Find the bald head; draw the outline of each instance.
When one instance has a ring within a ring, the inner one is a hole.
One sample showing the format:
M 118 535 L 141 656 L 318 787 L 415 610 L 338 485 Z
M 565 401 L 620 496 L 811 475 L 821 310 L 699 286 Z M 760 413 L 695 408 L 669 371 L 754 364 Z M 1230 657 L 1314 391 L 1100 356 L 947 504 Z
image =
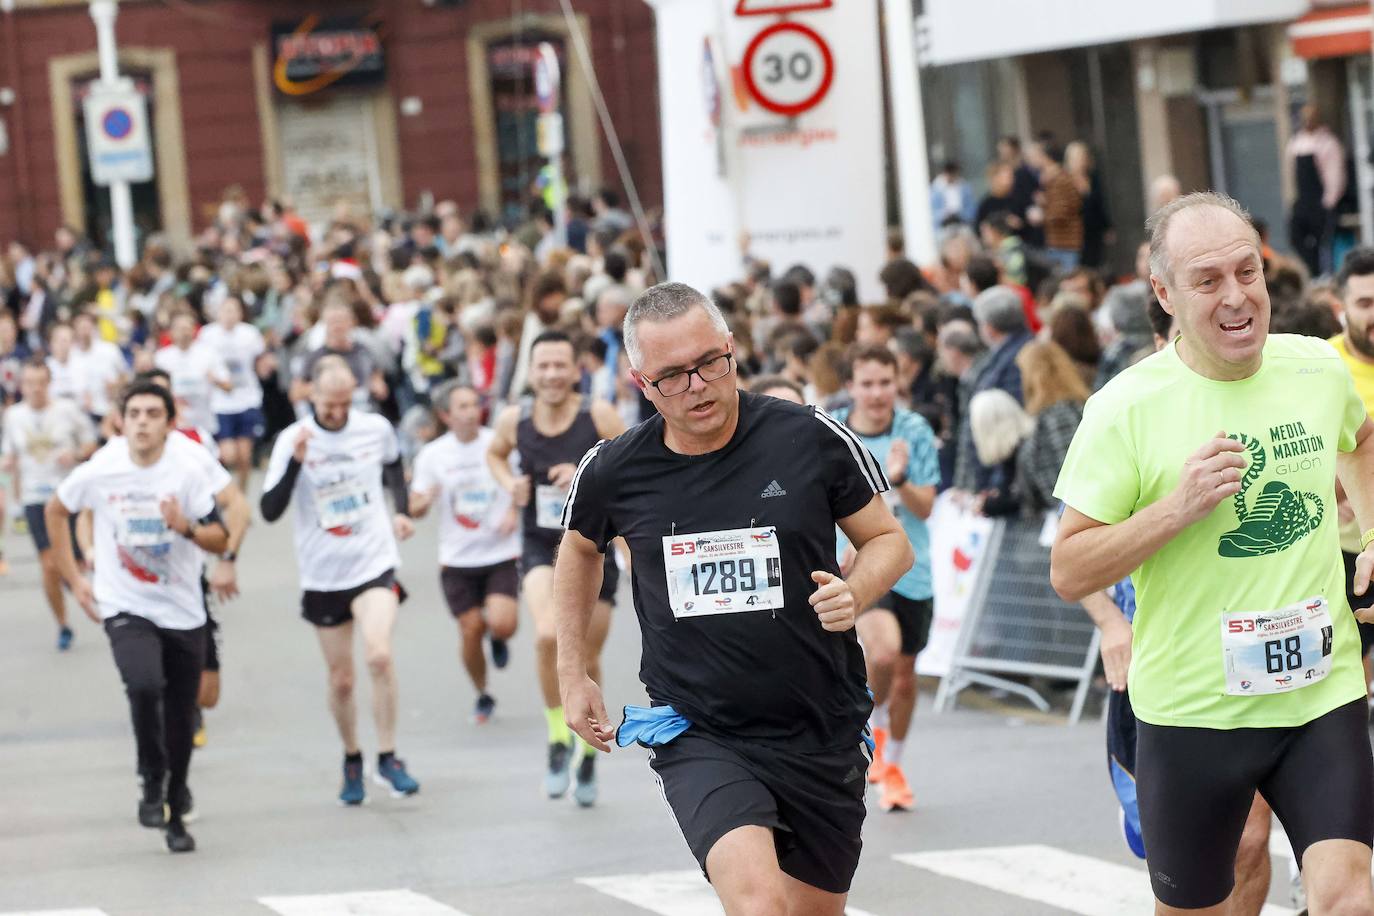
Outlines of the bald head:
M 349 410 L 357 384 L 357 380 L 345 359 L 337 356 L 326 356 L 319 360 L 313 370 L 311 379 L 312 385 L 311 399 L 317 421 L 324 429 L 335 430 L 342 428 L 347 422 Z
M 1260 238 L 1251 221 L 1249 213 L 1234 198 L 1214 192 L 1196 192 L 1176 199 L 1155 212 L 1146 222 L 1146 231 L 1149 237 L 1149 262 L 1151 275 L 1167 285 L 1173 283 L 1175 266 L 1198 244 L 1213 241 L 1220 235 L 1228 238 L 1232 236 L 1252 244 L 1257 253 L 1262 249 Z

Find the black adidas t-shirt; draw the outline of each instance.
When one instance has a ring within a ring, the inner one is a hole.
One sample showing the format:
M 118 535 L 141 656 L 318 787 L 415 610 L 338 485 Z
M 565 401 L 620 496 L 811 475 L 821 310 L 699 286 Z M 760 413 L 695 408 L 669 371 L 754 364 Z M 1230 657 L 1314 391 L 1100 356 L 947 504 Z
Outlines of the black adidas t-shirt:
M 641 678 L 654 705 L 671 704 L 698 727 L 732 737 L 785 745 L 794 750 L 841 748 L 855 743 L 871 710 L 863 656 L 855 632 L 825 632 L 808 600 L 816 587 L 810 573 L 821 569 L 837 575 L 835 522 L 863 508 L 888 486 L 881 467 L 854 434 L 817 409 L 741 391 L 738 428 L 726 446 L 707 455 L 689 456 L 673 453 L 663 442 L 664 420 L 658 415 L 586 454 L 579 468 L 564 515 L 565 526 L 581 533 L 604 551 L 613 537 L 625 537 L 632 554 L 632 593 L 642 632 Z M 740 538 L 777 539 L 775 559 L 718 563 L 705 559 L 713 533 L 743 530 Z M 676 617 L 669 601 L 664 538 L 680 545 L 683 535 L 698 535 L 702 561 L 679 574 L 689 591 L 677 601 L 690 610 Z M 743 580 L 761 586 L 770 581 L 781 588 L 781 608 L 716 613 L 716 605 L 752 603 L 738 587 Z

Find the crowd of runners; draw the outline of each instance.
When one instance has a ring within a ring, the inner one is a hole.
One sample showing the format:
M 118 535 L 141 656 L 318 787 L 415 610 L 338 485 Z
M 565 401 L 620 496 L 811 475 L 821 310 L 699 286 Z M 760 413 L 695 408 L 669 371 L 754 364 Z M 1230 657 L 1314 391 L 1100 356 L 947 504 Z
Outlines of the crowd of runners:
M 1160 911 L 1258 913 L 1268 891 L 1268 829 L 1276 814 L 1293 845 L 1313 913 L 1374 912 L 1369 875 L 1374 808 L 1362 626 L 1374 556 L 1374 250 L 1355 249 L 1322 286 L 1263 242 L 1238 204 L 1213 193 L 1180 196 L 1154 213 L 1133 277 L 1059 268 L 1013 240 L 1005 218 L 943 229 L 940 264 L 919 269 L 894 235 L 881 277 L 772 268 L 743 245 L 741 281 L 702 291 L 655 275 L 645 240 L 606 191 L 560 247 L 542 218 L 506 231 L 468 224 L 453 203 L 377 226 L 345 213 L 313 234 L 288 206 L 229 196 L 187 260 L 152 237 L 138 266 L 123 272 L 65 228 L 42 254 L 14 245 L 0 261 L 3 524 L 32 538 L 57 650 L 72 648 L 78 612 L 103 625 L 129 700 L 141 789 L 137 822 L 163 831 L 172 852 L 190 851 L 192 749 L 211 739 L 203 712 L 218 702 L 220 629 L 251 572 L 237 558 L 253 526 L 291 520 L 300 592 L 291 602 L 319 639 L 327 705 L 341 742 L 340 804 L 362 805 L 372 780 L 398 797 L 421 792 L 421 780 L 398 754 L 398 677 L 391 644 L 407 580 L 437 576 L 480 724 L 499 713 L 488 671 L 531 651 L 547 723 L 544 793 L 596 804 L 598 752 L 641 744 L 687 845 L 730 913 L 840 914 L 859 858 L 869 790 L 883 812 L 916 807 L 905 769 L 917 699 L 916 658 L 928 641 L 934 609 L 929 528 L 938 493 L 985 516 L 1063 512 L 1047 577 L 1102 628 L 1103 677 L 1112 690 L 1112 764 L 1134 849 L 1146 858 Z M 600 657 L 618 603 L 638 618 L 648 707 L 603 696 Z M 364 758 L 354 694 L 360 661 L 370 681 L 377 755 Z M 401 564 L 402 543 L 436 516 L 438 555 Z

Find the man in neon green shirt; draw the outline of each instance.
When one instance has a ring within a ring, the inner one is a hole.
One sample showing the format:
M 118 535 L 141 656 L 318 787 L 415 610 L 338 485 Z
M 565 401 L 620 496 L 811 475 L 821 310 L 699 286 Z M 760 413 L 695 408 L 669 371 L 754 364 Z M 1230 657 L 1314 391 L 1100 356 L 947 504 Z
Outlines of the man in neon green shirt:
M 1374 528 L 1374 430 L 1343 361 L 1325 341 L 1268 333 L 1270 310 L 1258 238 L 1244 210 L 1227 196 L 1205 193 L 1182 197 L 1150 217 L 1151 283 L 1162 306 L 1176 317 L 1182 334 L 1168 347 L 1121 374 L 1089 401 L 1055 491 L 1067 505 L 1052 557 L 1051 580 L 1064 599 L 1076 601 L 1130 574 L 1138 592 L 1129 687 L 1138 720 L 1137 787 L 1146 852 L 1158 912 L 1228 912 L 1236 847 L 1256 790 L 1271 804 L 1291 839 L 1313 912 L 1374 912 L 1370 846 L 1374 838 L 1374 778 L 1355 619 L 1346 607 L 1344 573 L 1338 552 L 1335 488 L 1337 465 L 1363 531 Z M 1374 547 L 1359 555 L 1355 591 L 1364 593 L 1374 564 Z
M 1354 380 L 1356 389 L 1370 414 L 1374 416 L 1374 248 L 1360 247 L 1347 253 L 1335 283 L 1335 292 L 1341 299 L 1345 331 L 1329 340 L 1344 360 Z M 1360 550 L 1361 529 L 1342 493 L 1338 489 L 1340 544 L 1348 580 L 1352 579 L 1355 559 Z M 1371 675 L 1370 651 L 1374 646 L 1374 625 L 1361 624 L 1359 628 L 1367 684 Z M 1374 593 L 1358 596 L 1347 590 L 1347 601 L 1357 610 L 1374 605 Z

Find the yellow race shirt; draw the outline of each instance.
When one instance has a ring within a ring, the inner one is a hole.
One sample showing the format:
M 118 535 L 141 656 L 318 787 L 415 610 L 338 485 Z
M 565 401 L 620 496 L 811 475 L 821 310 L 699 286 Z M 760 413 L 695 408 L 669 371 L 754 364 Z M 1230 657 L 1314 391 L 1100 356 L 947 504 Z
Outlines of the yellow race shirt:
M 1344 360 L 1354 380 L 1357 393 L 1365 405 L 1366 412 L 1374 415 L 1374 364 L 1366 362 L 1351 354 L 1345 340 L 1344 334 L 1339 334 L 1329 340 Z M 1349 553 L 1359 553 L 1361 533 L 1358 521 L 1353 519 L 1340 525 L 1340 540 L 1342 550 Z
M 1219 728 L 1299 726 L 1365 694 L 1358 632 L 1345 598 L 1344 573 L 1338 542 L 1335 485 L 1337 452 L 1350 452 L 1367 413 L 1344 362 L 1326 341 L 1292 335 L 1271 335 L 1265 345 L 1261 369 L 1248 379 L 1223 383 L 1196 374 L 1181 361 L 1174 343 L 1117 376 L 1089 401 L 1058 480 L 1056 496 L 1085 516 L 1113 525 L 1169 495 L 1177 486 L 1185 460 L 1222 429 L 1246 446 L 1241 493 L 1220 503 L 1210 515 L 1186 529 L 1132 573 L 1137 599 L 1129 690 L 1137 717 L 1153 725 Z M 1226 615 L 1274 611 L 1323 596 L 1330 608 L 1330 671 L 1324 678 L 1284 693 L 1242 695 L 1228 694 L 1222 632 Z

